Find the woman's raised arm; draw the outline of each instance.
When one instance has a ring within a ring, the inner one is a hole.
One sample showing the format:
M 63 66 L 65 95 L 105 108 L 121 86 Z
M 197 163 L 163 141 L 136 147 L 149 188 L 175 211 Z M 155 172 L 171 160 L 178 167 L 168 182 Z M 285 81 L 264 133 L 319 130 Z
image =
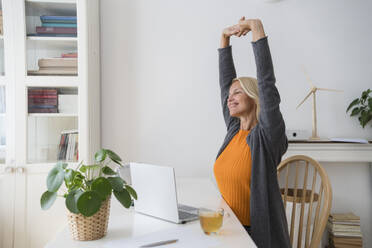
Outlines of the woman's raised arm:
M 260 103 L 260 111 L 259 122 L 261 127 L 263 128 L 266 135 L 270 140 L 273 146 L 279 147 L 281 152 L 285 152 L 287 148 L 287 139 L 285 133 L 285 125 L 279 106 L 281 100 L 279 93 L 275 85 L 276 81 L 274 73 L 273 65 L 270 51 L 267 38 L 264 31 L 263 26 L 260 20 L 255 19 L 245 20 L 243 17 L 239 22 L 240 29 L 243 33 L 248 30 L 252 32 L 252 44 L 257 70 L 257 76 L 259 93 Z
M 233 79 L 236 78 L 236 73 L 233 60 L 231 47 L 229 43 L 230 43 L 230 37 L 239 33 L 239 25 L 233 25 L 235 26 L 228 27 L 224 29 L 221 36 L 221 40 L 220 49 L 218 49 L 219 59 L 219 80 L 221 92 L 221 101 L 223 113 L 224 118 L 227 129 L 232 125 L 233 121 L 238 121 L 238 119 L 231 117 L 227 105 L 227 101 L 231 84 Z

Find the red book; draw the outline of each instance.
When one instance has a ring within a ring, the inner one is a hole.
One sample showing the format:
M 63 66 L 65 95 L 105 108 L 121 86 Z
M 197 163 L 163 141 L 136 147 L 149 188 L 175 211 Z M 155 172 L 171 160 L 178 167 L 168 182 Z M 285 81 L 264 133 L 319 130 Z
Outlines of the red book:
M 61 54 L 61 57 L 64 58 L 78 58 L 78 54 L 76 53 L 67 53 L 65 54 Z
M 28 113 L 58 113 L 58 112 L 57 108 L 44 109 L 34 108 L 29 108 L 28 111 Z
M 77 34 L 77 28 L 59 27 L 45 27 L 37 26 L 36 29 L 36 33 L 41 34 Z
M 55 89 L 29 89 L 28 91 L 28 95 L 57 95 L 57 90 Z
M 31 98 L 38 98 L 45 99 L 47 98 L 52 99 L 56 99 L 57 97 L 57 95 L 30 95 L 28 96 L 29 100 Z
M 31 105 L 57 105 L 57 98 L 30 98 L 28 99 L 28 103 L 29 107 Z

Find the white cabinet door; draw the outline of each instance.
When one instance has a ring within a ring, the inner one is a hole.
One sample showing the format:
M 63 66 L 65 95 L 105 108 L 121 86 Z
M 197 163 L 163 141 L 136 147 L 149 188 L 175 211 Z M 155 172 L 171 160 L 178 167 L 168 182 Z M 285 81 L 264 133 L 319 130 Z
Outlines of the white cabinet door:
M 3 248 L 13 247 L 14 227 L 14 208 L 15 172 L 14 127 L 14 90 L 15 86 L 14 73 L 13 38 L 13 29 L 11 19 L 12 19 L 10 1 L 8 0 L 0 1 L 0 7 L 2 11 L 1 20 L 2 18 L 1 26 L 2 32 L 0 35 L 0 197 L 0 247 Z

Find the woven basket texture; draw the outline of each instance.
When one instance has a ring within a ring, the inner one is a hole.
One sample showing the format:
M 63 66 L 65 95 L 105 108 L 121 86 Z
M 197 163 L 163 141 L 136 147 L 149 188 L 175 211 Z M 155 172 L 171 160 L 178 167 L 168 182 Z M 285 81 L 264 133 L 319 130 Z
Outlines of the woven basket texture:
M 68 222 L 71 235 L 74 240 L 84 241 L 95 240 L 99 239 L 105 236 L 107 232 L 108 223 L 109 219 L 110 207 L 110 203 L 111 195 L 103 202 L 99 211 L 90 217 L 86 217 L 81 214 L 75 214 L 68 211 Z

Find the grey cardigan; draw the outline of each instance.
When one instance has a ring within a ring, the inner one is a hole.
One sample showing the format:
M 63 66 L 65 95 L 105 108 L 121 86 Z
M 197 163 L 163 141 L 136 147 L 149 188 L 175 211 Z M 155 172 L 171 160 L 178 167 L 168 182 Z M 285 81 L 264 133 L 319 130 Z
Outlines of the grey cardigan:
M 290 246 L 287 223 L 286 217 L 280 192 L 277 179 L 277 167 L 281 160 L 282 155 L 286 152 L 288 145 L 287 138 L 285 132 L 285 124 L 279 108 L 280 98 L 279 93 L 275 85 L 275 79 L 271 56 L 267 38 L 266 37 L 252 43 L 257 70 L 257 74 L 260 104 L 260 113 L 258 123 L 251 131 L 247 137 L 247 143 L 250 147 L 252 158 L 251 189 L 250 207 L 251 229 L 251 237 L 259 248 L 269 248 L 278 247 L 285 248 Z M 232 56 L 231 46 L 219 49 L 219 71 L 222 106 L 224 118 L 227 128 L 227 133 L 223 144 L 218 153 L 217 158 L 223 151 L 240 128 L 240 119 L 230 116 L 227 104 L 229 89 L 233 79 L 236 78 L 236 74 Z

